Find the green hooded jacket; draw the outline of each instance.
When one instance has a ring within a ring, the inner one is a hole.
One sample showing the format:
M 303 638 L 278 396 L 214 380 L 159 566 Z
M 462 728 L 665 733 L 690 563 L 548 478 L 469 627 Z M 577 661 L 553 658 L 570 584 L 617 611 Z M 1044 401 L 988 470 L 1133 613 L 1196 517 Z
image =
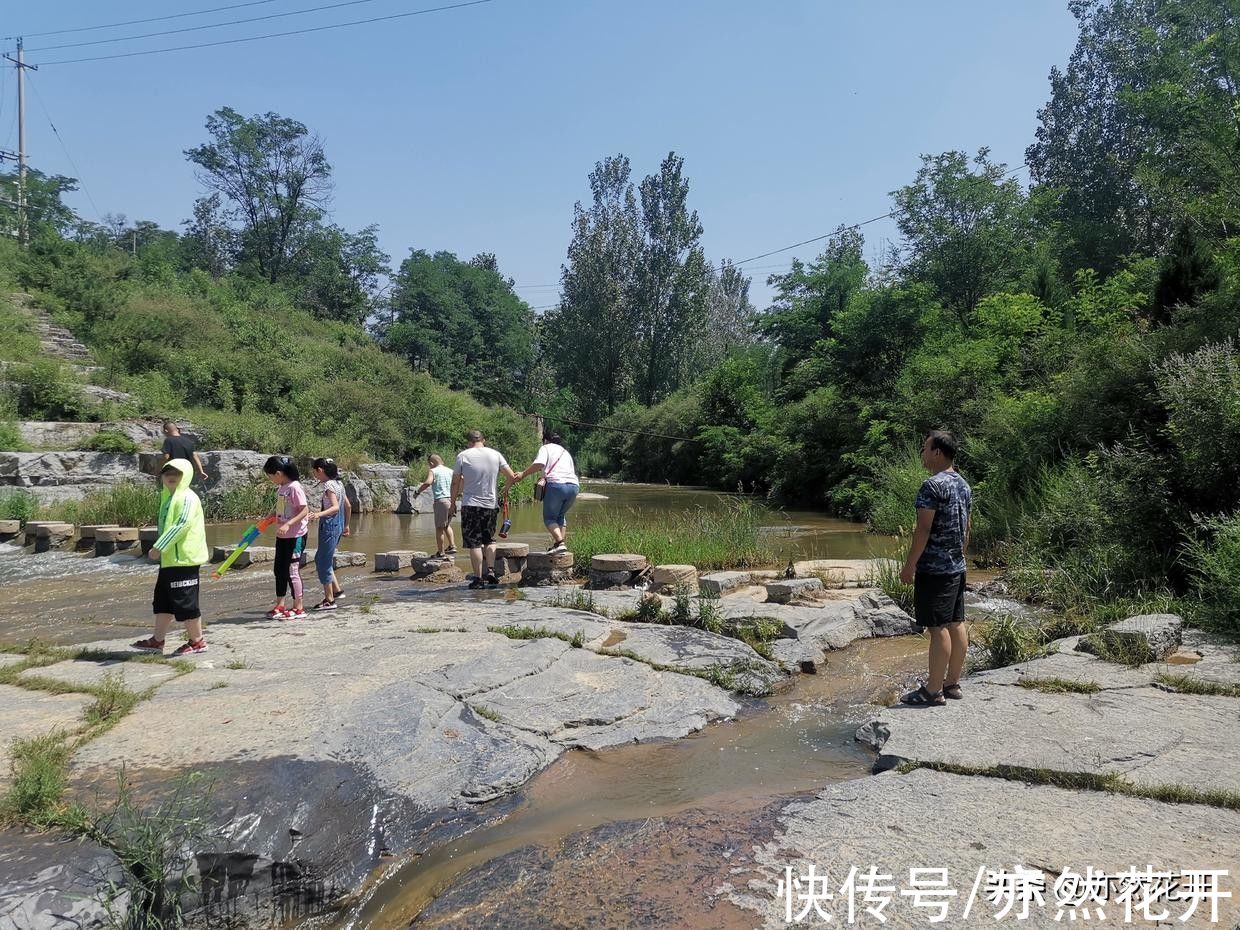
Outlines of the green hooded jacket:
M 194 473 L 194 465 L 185 459 L 172 459 L 163 467 L 172 466 L 182 474 L 176 490 L 170 493 L 166 487 L 162 487 L 159 520 L 160 535 L 153 546 L 161 552 L 160 567 L 184 567 L 199 566 L 209 561 L 209 551 L 206 543 L 204 514 L 200 499 L 190 487 Z

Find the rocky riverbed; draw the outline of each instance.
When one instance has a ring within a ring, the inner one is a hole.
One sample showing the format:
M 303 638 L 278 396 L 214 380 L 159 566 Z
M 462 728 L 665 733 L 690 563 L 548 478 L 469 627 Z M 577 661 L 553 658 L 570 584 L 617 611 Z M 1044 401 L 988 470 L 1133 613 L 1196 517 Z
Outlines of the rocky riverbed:
M 382 862 L 460 835 L 505 812 L 505 799 L 564 752 L 678 738 L 737 714 L 749 693 L 765 693 L 784 684 L 791 668 L 761 657 L 740 641 L 693 628 L 632 623 L 553 605 L 555 590 L 540 590 L 528 601 L 514 590 L 479 594 L 412 592 L 292 624 L 236 617 L 210 628 L 210 652 L 194 658 L 191 670 L 133 661 L 122 653 L 130 638 L 86 643 L 92 653 L 26 671 L 0 690 L 24 734 L 79 728 L 87 696 L 41 691 L 39 683 L 96 684 L 106 675 L 122 675 L 128 688 L 152 693 L 128 716 L 75 751 L 70 774 L 76 796 L 103 804 L 122 768 L 143 803 L 157 804 L 192 774 L 209 793 L 211 829 L 198 839 L 189 872 L 211 906 L 252 916 L 266 906 L 291 900 L 320 904 L 350 893 Z M 117 865 L 98 847 L 49 845 L 10 835 L 0 840 L 0 868 L 13 878 L 0 893 L 0 913 L 10 926 L 59 926 L 58 913 L 89 924 L 91 887 Z M 839 640 L 909 630 L 907 618 L 874 593 L 858 591 L 818 607 L 732 602 L 730 610 L 782 618 L 787 635 L 832 626 Z M 598 593 L 597 610 L 632 608 L 638 593 Z M 183 903 L 191 910 L 205 904 L 196 894 Z
M 1191 631 L 1169 659 L 1136 667 L 1115 665 L 1062 640 L 1047 657 L 968 678 L 965 699 L 934 709 L 891 708 L 870 714 L 856 745 L 873 762 L 817 792 L 771 802 L 706 791 L 701 806 L 675 805 L 652 817 L 595 819 L 522 846 L 517 832 L 424 898 L 376 914 L 374 904 L 424 855 L 430 863 L 466 836 L 484 835 L 562 784 L 546 786 L 536 778 L 569 749 L 592 755 L 680 738 L 755 707 L 746 693 L 781 689 L 810 657 L 821 678 L 854 675 L 851 700 L 864 724 L 866 701 L 891 701 L 895 686 L 840 649 L 853 640 L 908 632 L 908 620 L 882 596 L 866 590 L 837 591 L 814 602 L 772 605 L 742 586 L 721 601 L 724 614 L 782 620 L 785 635 L 768 661 L 739 641 L 691 628 L 632 623 L 560 605 L 577 603 L 577 589 L 486 592 L 400 591 L 303 624 L 271 623 L 239 615 L 210 629 L 211 650 L 186 670 L 90 654 L 23 673 L 73 683 L 120 672 L 132 689 L 152 689 L 148 701 L 75 752 L 70 772 L 75 797 L 106 804 L 122 765 L 144 805 L 157 804 L 193 773 L 197 792 L 209 786 L 208 824 L 187 861 L 196 890 L 183 904 L 198 915 L 258 922 L 297 920 L 344 904 L 349 926 L 454 928 L 835 926 L 842 922 L 840 887 L 853 867 L 890 875 L 897 890 L 907 886 L 911 869 L 949 869 L 951 926 L 989 925 L 1003 900 L 986 896 L 987 871 L 1029 869 L 1043 880 L 1047 907 L 1031 910 L 1027 926 L 1058 926 L 1052 884 L 1064 870 L 1231 869 L 1240 861 L 1240 779 L 1234 762 L 1240 701 L 1225 690 L 1240 683 L 1235 647 Z M 10 831 L 0 836 L 0 927 L 85 927 L 104 919 L 98 886 L 124 877 L 113 854 L 92 844 Z M 0 683 L 5 729 L 21 736 L 80 727 L 87 697 L 26 687 Z M 786 882 L 813 871 L 830 877 L 833 894 L 790 923 Z M 896 891 L 884 921 L 859 913 L 861 926 L 925 926 L 925 913 Z M 615 614 L 636 604 L 636 592 L 597 592 L 592 606 Z M 1193 915 L 1183 926 L 1232 926 L 1238 914 L 1234 901 L 1220 898 L 1216 925 Z M 979 891 L 969 917 L 960 913 L 980 873 Z M 1123 925 L 1113 902 L 1100 926 Z M 107 639 L 92 645 L 113 650 L 128 640 Z

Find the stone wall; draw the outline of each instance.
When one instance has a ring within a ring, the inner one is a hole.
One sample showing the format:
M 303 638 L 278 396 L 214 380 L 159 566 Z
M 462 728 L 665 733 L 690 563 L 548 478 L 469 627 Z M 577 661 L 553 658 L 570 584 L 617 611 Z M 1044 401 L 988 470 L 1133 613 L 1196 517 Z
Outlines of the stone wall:
M 44 504 L 79 499 L 92 492 L 126 482 L 145 480 L 158 474 L 164 458 L 157 452 L 127 454 L 80 451 L 0 453 L 0 488 L 26 489 Z M 354 512 L 395 511 L 405 502 L 405 512 L 427 512 L 431 506 L 429 493 L 415 498 L 405 482 L 406 467 L 398 464 L 374 463 L 359 466 L 356 473 L 345 473 L 341 477 Z M 209 476 L 204 486 L 207 496 L 219 496 L 232 490 L 267 481 L 262 469 L 269 455 L 251 450 L 208 450 L 200 453 Z M 302 476 L 311 502 L 317 505 L 321 491 L 312 476 Z

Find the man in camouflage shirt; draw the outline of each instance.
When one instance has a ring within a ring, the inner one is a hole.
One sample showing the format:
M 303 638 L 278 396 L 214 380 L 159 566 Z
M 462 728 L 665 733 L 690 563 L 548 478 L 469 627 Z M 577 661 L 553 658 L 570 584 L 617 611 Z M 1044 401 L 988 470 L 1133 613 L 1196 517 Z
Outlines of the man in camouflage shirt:
M 901 698 L 903 703 L 915 706 L 938 706 L 963 696 L 959 682 L 967 653 L 968 635 L 964 619 L 964 598 L 966 578 L 965 554 L 971 527 L 972 488 L 954 468 L 958 442 L 950 432 L 932 430 L 922 446 L 922 463 L 932 475 L 922 485 L 915 502 L 917 519 L 910 552 L 901 574 L 901 582 L 914 584 L 914 610 L 916 623 L 930 633 L 929 676 L 923 685 Z

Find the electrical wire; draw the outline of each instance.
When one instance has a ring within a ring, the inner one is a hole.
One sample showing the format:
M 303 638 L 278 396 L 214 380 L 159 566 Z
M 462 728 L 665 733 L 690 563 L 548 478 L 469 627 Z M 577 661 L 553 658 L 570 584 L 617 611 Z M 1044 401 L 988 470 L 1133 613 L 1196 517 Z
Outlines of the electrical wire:
M 27 48 L 26 52 L 37 52 L 90 46 L 170 35 L 270 20 L 312 13 L 375 2 L 375 0 L 341 0 L 343 1 L 325 5 L 212 24 L 205 24 L 147 33 L 33 48 Z
M 93 209 L 97 220 L 101 223 L 103 222 L 103 215 L 83 179 L 81 173 L 64 140 L 52 119 L 36 83 L 28 79 L 29 85 L 34 92 L 35 97 L 63 151 L 68 162 L 73 171 L 82 190 Z
M 347 22 L 233 39 L 148 50 L 72 59 L 62 59 L 40 62 L 39 66 L 69 64 L 120 59 L 187 50 L 209 48 L 319 32 L 341 28 L 395 20 L 431 13 L 450 11 L 495 2 L 495 0 L 467 0 L 463 2 Z
M 24 37 L 38 37 L 113 28 L 130 25 L 137 25 L 230 10 L 267 4 L 276 0 L 250 0 L 246 2 L 201 10 L 178 13 L 155 17 L 88 26 L 66 28 L 41 32 L 30 32 L 24 33 Z M 12 40 L 17 36 L 7 36 L 5 40 Z

